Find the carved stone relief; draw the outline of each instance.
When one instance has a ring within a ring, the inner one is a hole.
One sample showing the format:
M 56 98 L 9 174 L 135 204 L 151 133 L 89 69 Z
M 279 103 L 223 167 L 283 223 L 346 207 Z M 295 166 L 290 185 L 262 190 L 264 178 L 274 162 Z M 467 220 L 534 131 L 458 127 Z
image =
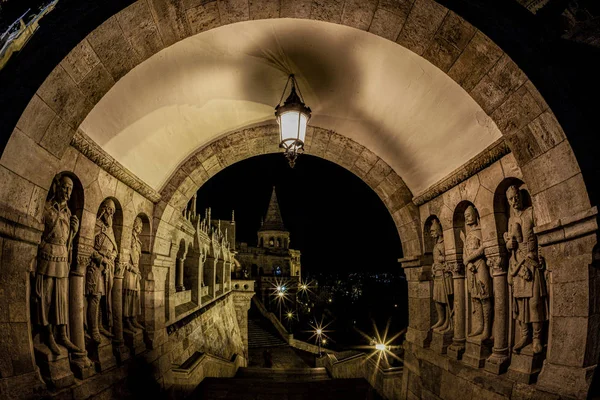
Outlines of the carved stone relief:
M 453 297 L 454 293 L 453 286 L 452 272 L 446 263 L 445 256 L 445 251 L 442 227 L 436 218 L 431 223 L 430 234 L 435 243 L 433 249 L 433 263 L 432 268 L 434 280 L 433 289 L 433 299 L 435 303 L 438 320 L 432 327 L 434 331 L 442 333 L 450 332 L 452 329 Z
M 548 318 L 547 288 L 544 273 L 545 266 L 543 260 L 540 256 L 536 237 L 533 231 L 535 222 L 532 206 L 524 207 L 521 191 L 514 185 L 508 188 L 506 194 L 511 210 L 508 225 L 508 231 L 504 235 L 507 249 L 510 255 L 508 277 L 508 282 L 512 289 L 512 318 L 517 322 L 520 333 L 520 337 L 513 347 L 513 351 L 519 352 L 531 342 L 534 355 L 543 352 L 542 334 L 544 323 Z

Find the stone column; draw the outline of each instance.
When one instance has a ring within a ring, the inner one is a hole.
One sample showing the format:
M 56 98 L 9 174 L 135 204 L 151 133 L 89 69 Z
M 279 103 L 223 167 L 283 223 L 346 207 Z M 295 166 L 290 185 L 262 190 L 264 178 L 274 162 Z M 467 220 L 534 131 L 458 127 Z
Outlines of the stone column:
M 462 254 L 446 254 L 446 261 L 453 273 L 454 293 L 454 328 L 453 343 L 447 348 L 447 354 L 451 357 L 457 360 L 461 359 L 465 350 L 466 336 L 466 320 L 465 309 L 466 305 L 465 294 L 465 279 L 464 266 L 462 262 Z
M 144 296 L 142 298 L 144 302 L 143 313 L 144 311 L 145 337 L 146 344 L 149 348 L 155 349 L 161 346 L 167 339 L 165 324 L 165 319 L 167 305 L 165 288 L 169 266 L 172 260 L 169 256 L 157 255 L 150 261 L 150 265 L 144 267 L 144 279 L 142 280 Z
M 185 290 L 184 283 L 184 258 L 181 258 L 177 257 L 176 260 L 176 274 L 177 278 L 176 287 L 176 291 L 183 291 Z
M 205 283 L 208 287 L 208 295 L 212 298 L 214 298 L 216 294 L 215 288 L 216 268 L 216 261 L 213 257 L 207 256 L 204 266 L 205 279 Z
M 113 350 L 119 363 L 123 362 L 129 358 L 129 351 L 124 342 L 123 331 L 123 319 L 122 315 L 123 311 L 123 277 L 127 262 L 122 260 L 127 260 L 130 254 L 121 254 L 120 259 L 115 262 L 115 272 L 113 284 L 112 295 L 113 336 L 114 336 L 112 340 L 113 344 Z
M 251 305 L 251 300 L 254 295 L 254 281 L 250 280 L 237 280 L 232 282 L 233 294 L 233 300 L 236 313 L 236 317 L 242 338 L 244 347 L 244 356 L 247 362 L 249 358 L 248 353 L 248 311 Z
M 501 246 L 486 247 L 487 264 L 491 269 L 491 274 L 493 279 L 494 295 L 494 315 L 493 336 L 494 340 L 493 344 L 492 353 L 486 361 L 485 368 L 488 371 L 497 374 L 505 373 L 510 362 L 508 340 L 508 324 L 510 316 L 509 303 L 509 293 L 507 285 L 507 274 L 506 255 Z
M 78 379 L 85 379 L 91 376 L 95 373 L 94 365 L 88 357 L 85 344 L 84 323 L 84 294 L 85 276 L 86 268 L 93 250 L 90 239 L 88 245 L 82 245 L 81 243 L 88 240 L 80 237 L 77 258 L 72 267 L 70 272 L 69 285 L 69 319 L 70 339 L 77 347 L 83 350 L 81 353 L 70 353 L 71 368 Z
M 404 270 L 408 282 L 409 324 L 406 335 L 406 340 L 421 347 L 429 347 L 431 340 L 431 332 L 430 328 L 433 323 L 434 315 L 432 297 L 431 255 L 421 256 L 403 258 L 398 260 Z
M 597 300 L 597 293 L 600 293 L 600 267 L 594 257 L 593 251 L 598 249 L 598 236 L 597 207 L 534 228 L 549 274 L 547 282 L 550 299 L 549 337 L 546 352 L 546 357 L 537 380 L 537 385 L 540 389 L 554 392 L 566 397 L 586 398 L 600 355 L 600 336 L 597 329 L 600 318 L 600 306 Z

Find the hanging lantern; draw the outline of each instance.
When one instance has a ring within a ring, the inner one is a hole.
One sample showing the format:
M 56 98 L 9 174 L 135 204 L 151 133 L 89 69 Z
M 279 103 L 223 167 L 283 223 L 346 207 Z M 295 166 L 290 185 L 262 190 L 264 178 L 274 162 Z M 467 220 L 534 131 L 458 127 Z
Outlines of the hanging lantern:
M 289 77 L 279 102 L 275 109 L 275 115 L 279 125 L 280 137 L 280 148 L 285 149 L 285 155 L 291 167 L 293 168 L 298 154 L 302 152 L 306 135 L 307 126 L 311 116 L 311 109 L 305 105 L 300 91 L 294 76 L 292 73 Z M 285 94 L 291 80 L 291 90 L 289 95 L 283 104 L 280 103 Z

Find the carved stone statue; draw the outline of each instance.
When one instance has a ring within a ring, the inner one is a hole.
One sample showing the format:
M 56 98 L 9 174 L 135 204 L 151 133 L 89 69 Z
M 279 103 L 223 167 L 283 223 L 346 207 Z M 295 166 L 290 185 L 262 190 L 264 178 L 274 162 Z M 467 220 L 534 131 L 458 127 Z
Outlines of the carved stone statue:
M 82 352 L 79 348 L 70 341 L 67 334 L 69 297 L 69 270 L 72 254 L 72 246 L 73 240 L 79 229 L 79 221 L 77 217 L 71 214 L 67 203 L 70 198 L 73 188 L 73 182 L 68 176 L 64 175 L 53 181 L 53 193 L 50 198 L 45 204 L 42 220 L 44 229 L 38 251 L 34 295 L 34 301 L 36 308 L 36 323 L 42 327 L 43 339 L 52 353 L 59 356 L 60 350 L 54 337 L 53 327 L 57 327 L 58 343 L 66 347 L 69 352 Z
M 100 333 L 109 338 L 114 336 L 102 325 L 101 310 L 100 312 L 102 298 L 104 298 L 104 310 L 106 319 L 110 328 L 112 321 L 111 293 L 114 275 L 115 261 L 118 251 L 113 229 L 112 224 L 114 215 L 116 208 L 113 200 L 107 199 L 102 203 L 95 227 L 94 251 L 87 269 L 86 278 L 86 285 L 85 292 L 88 299 L 88 326 L 89 334 L 95 342 L 100 343 L 101 341 Z
M 478 339 L 485 340 L 490 338 L 492 325 L 491 321 L 492 305 L 491 301 L 492 293 L 492 282 L 485 258 L 481 230 L 477 210 L 470 204 L 465 211 L 466 237 L 464 241 L 463 261 L 466 267 L 467 273 L 467 283 L 473 309 L 472 330 L 469 334 L 469 337 L 478 336 Z
M 547 290 L 543 267 L 539 257 L 537 240 L 533 230 L 535 223 L 532 207 L 524 208 L 520 190 L 514 185 L 508 188 L 506 194 L 509 204 L 513 210 L 508 223 L 508 231 L 503 235 L 510 255 L 508 277 L 508 283 L 512 286 L 513 298 L 513 318 L 519 322 L 521 333 L 521 339 L 514 345 L 513 350 L 519 351 L 527 345 L 533 336 L 533 352 L 537 354 L 542 352 L 543 346 L 541 341 L 543 322 L 548 319 L 547 302 Z M 531 325 L 534 329 L 531 335 Z
M 431 327 L 438 332 L 449 332 L 452 328 L 452 310 L 453 284 L 452 273 L 447 267 L 445 260 L 445 254 L 444 241 L 442 233 L 442 228 L 437 219 L 433 219 L 430 231 L 430 236 L 435 240 L 435 244 L 433 248 L 433 263 L 432 268 L 434 276 L 433 293 L 433 298 L 435 305 L 438 318 L 437 322 Z
M 125 329 L 134 332 L 138 329 L 145 329 L 136 319 L 141 311 L 140 291 L 141 289 L 141 273 L 139 268 L 139 264 L 142 250 L 142 244 L 139 237 L 143 227 L 143 223 L 140 217 L 137 217 L 134 222 L 131 241 L 130 261 L 127 266 L 124 274 L 123 289 L 123 311 L 124 325 Z

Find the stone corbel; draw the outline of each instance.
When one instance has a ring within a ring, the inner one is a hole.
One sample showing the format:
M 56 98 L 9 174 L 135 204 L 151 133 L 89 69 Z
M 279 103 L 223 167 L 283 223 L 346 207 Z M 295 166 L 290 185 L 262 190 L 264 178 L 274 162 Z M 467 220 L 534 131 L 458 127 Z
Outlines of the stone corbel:
M 433 279 L 431 271 L 431 266 L 433 262 L 432 254 L 424 254 L 426 255 L 412 256 L 398 259 L 398 261 L 401 265 L 401 266 L 405 271 L 408 280 L 429 281 Z M 411 273 L 410 269 L 414 269 L 419 267 L 420 269 L 416 275 Z

